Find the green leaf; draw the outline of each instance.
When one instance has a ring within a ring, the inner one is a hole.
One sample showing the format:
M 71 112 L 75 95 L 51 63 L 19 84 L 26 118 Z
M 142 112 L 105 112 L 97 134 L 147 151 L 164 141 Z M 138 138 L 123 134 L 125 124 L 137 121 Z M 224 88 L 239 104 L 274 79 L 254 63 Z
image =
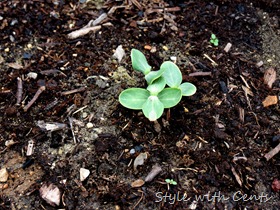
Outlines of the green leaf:
M 215 40 L 213 44 L 215 45 L 213 46 L 218 46 L 219 41 L 217 40 Z
M 154 81 L 153 82 L 153 83 L 148 86 L 147 89 L 149 92 L 150 90 L 151 95 L 156 95 L 163 90 L 166 84 L 165 79 L 162 77 L 160 77 Z
M 166 184 L 167 183 L 170 183 L 172 181 L 169 179 L 165 179 Z
M 135 110 L 141 110 L 143 105 L 146 101 L 150 95 L 149 91 L 145 89 L 139 88 L 130 88 L 121 92 L 121 93 L 119 96 L 119 101 L 124 107 Z
M 217 39 L 217 38 L 215 34 L 211 34 L 211 40 L 213 40 Z
M 134 70 L 142 72 L 145 76 L 147 74 L 151 71 L 151 67 L 148 63 L 146 58 L 142 52 L 136 49 L 132 49 L 131 54 L 132 66 Z
M 143 104 L 142 109 L 142 110 L 144 114 L 150 121 L 154 121 L 161 117 L 162 113 L 163 115 L 164 107 L 162 103 L 158 98 L 157 96 L 149 96 L 145 103 Z
M 167 61 L 163 63 L 160 68 L 162 70 L 164 70 L 164 72 L 162 76 L 165 78 L 166 82 L 169 87 L 174 88 L 179 87 L 182 81 L 182 76 L 181 72 L 178 67 L 177 65 L 170 61 Z
M 177 185 L 177 182 L 173 180 L 171 180 L 170 184 L 175 185 Z
M 196 90 L 197 90 L 196 86 L 191 83 L 187 82 L 183 83 L 179 86 L 179 89 L 181 89 L 183 97 L 184 96 L 190 96 L 194 94 L 195 94 Z
M 180 101 L 182 97 L 182 93 L 180 89 L 178 88 L 166 88 L 162 90 L 158 95 L 159 100 L 163 103 L 165 109 L 166 108 L 170 108 L 178 104 Z
M 148 84 L 150 84 L 157 79 L 162 76 L 165 70 L 166 69 L 161 69 L 157 71 L 150 71 L 147 75 L 146 73 L 145 78 Z

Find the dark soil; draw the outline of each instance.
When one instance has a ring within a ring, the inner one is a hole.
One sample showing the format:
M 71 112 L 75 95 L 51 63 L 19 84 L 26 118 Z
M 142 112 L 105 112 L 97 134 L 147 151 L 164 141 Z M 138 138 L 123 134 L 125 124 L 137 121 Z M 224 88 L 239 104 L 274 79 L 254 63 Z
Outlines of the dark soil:
M 264 108 L 263 102 L 267 96 L 276 96 L 279 101 L 280 47 L 280 3 L 276 1 L 240 1 L 222 0 L 210 1 L 144 1 L 87 1 L 58 1 L 41 0 L 31 1 L 1 0 L 0 5 L 0 143 L 1 169 L 7 168 L 9 179 L 0 183 L 0 209 L 176 209 L 280 209 L 279 189 L 271 186 L 280 179 L 280 157 L 278 153 L 268 161 L 263 156 L 280 143 L 280 116 L 279 103 Z M 184 80 L 197 85 L 197 92 L 194 96 L 186 97 L 175 107 L 167 110 L 157 124 L 148 121 L 141 112 L 126 109 L 119 104 L 118 97 L 121 91 L 129 87 L 145 85 L 142 76 L 132 70 L 130 56 L 131 48 L 137 48 L 145 54 L 151 66 L 157 69 L 163 61 L 170 60 L 170 56 L 176 56 L 176 63 L 182 71 Z M 95 20 L 103 13 L 108 13 L 112 7 L 117 8 L 103 22 L 100 30 L 72 39 L 68 39 L 68 34 L 83 27 L 91 20 Z M 38 191 L 44 184 L 53 184 L 59 188 L 61 195 L 59 206 L 47 204 Z M 155 178 L 139 187 L 133 187 L 132 183 L 139 179 L 144 180 L 155 165 L 163 169 Z M 264 73 L 270 67 L 276 70 L 278 78 L 270 89 L 264 82 Z M 38 126 L 38 122 L 67 124 L 65 128 L 50 132 Z M 33 97 L 41 85 L 47 87 L 27 111 L 23 109 Z M 133 169 L 133 162 L 140 153 L 145 153 L 149 156 L 143 164 Z M 119 62 L 112 56 L 120 44 L 127 55 Z M 17 106 L 18 77 L 23 80 L 23 98 Z M 80 168 L 87 168 L 91 173 L 84 181 L 80 181 Z M 208 42 L 212 33 L 219 37 L 219 46 L 215 47 Z M 26 156 L 27 146 L 32 139 L 34 146 L 32 156 Z M 209 72 L 210 76 L 189 76 L 196 72 Z M 164 179 L 174 179 L 178 184 L 168 186 Z M 228 52 L 223 51 L 228 42 L 233 46 Z M 27 76 L 31 72 L 38 74 L 34 80 Z M 155 52 L 147 50 L 149 46 L 156 48 Z M 64 91 L 80 90 L 69 94 Z M 206 56 L 215 61 L 216 66 Z M 72 129 L 69 123 L 74 120 Z M 89 121 L 94 125 L 88 128 Z M 264 65 L 256 65 L 262 61 Z

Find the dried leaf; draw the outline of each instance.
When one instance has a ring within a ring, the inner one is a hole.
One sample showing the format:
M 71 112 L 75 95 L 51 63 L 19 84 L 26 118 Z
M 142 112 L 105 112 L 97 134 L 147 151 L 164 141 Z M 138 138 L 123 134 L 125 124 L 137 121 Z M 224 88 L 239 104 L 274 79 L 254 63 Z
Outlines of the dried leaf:
M 246 95 L 254 96 L 254 95 L 250 88 L 247 87 L 242 85 L 242 89 L 243 89 Z
M 141 179 L 139 179 L 135 180 L 135 181 L 131 183 L 131 187 L 134 188 L 140 187 L 144 185 L 145 183 L 145 181 Z
M 137 170 L 137 166 L 139 165 L 143 165 L 145 160 L 149 157 L 148 156 L 146 152 L 145 153 L 141 153 L 135 158 L 134 163 L 134 170 Z
M 6 63 L 8 64 L 6 65 L 10 67 L 18 70 L 23 68 L 23 66 L 17 63 Z
M 273 96 L 269 95 L 270 96 L 267 96 L 263 102 L 262 102 L 264 107 L 266 107 L 277 104 L 278 103 L 278 99 L 277 96 Z
M 274 68 L 269 68 L 265 71 L 264 76 L 264 83 L 268 85 L 269 88 L 272 88 L 272 86 L 276 79 L 276 70 L 275 72 Z

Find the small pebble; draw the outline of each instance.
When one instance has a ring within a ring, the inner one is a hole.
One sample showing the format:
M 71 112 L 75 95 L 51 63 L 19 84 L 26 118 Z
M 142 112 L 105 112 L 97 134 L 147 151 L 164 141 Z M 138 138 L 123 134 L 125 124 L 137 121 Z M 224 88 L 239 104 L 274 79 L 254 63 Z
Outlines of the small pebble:
M 176 56 L 171 56 L 170 59 L 174 62 L 176 62 L 177 58 Z
M 89 170 L 84 168 L 80 168 L 80 181 L 83 181 L 89 176 L 90 172 Z
M 93 128 L 93 123 L 90 122 L 86 124 L 86 127 L 89 128 Z
M 168 47 L 166 46 L 161 47 L 166 51 L 168 51 Z
M 135 154 L 135 149 L 131 149 L 130 152 L 130 154 Z
M 82 114 L 82 118 L 86 118 L 88 115 L 88 113 L 84 112 Z
M 29 72 L 27 75 L 28 78 L 37 79 L 38 74 L 34 72 Z

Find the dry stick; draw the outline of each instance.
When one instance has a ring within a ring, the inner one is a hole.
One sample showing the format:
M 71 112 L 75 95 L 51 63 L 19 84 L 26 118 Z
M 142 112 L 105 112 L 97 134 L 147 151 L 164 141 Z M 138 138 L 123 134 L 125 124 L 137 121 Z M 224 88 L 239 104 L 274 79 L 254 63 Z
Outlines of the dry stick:
M 190 73 L 189 76 L 194 76 L 192 77 L 199 76 L 210 76 L 213 74 L 210 72 L 193 72 L 195 73 Z
M 0 94 L 8 94 L 12 92 L 12 91 L 8 89 L 6 90 L 0 90 Z
M 77 142 L 77 138 L 76 140 L 75 134 L 73 128 L 73 119 L 75 118 L 69 117 L 68 116 L 69 123 L 73 138 L 74 143 L 76 144 Z
M 31 101 L 23 108 L 24 112 L 26 112 L 33 104 L 38 98 L 39 96 L 46 88 L 45 86 L 41 86 L 37 91 Z
M 92 31 L 95 32 L 101 29 L 101 26 L 94 26 L 92 27 L 86 28 L 82 28 L 72 32 L 68 34 L 68 38 L 71 39 L 75 39 L 81 36 L 83 36 L 87 34 Z
M 280 151 L 280 142 L 276 147 L 264 155 L 264 156 L 268 162 L 268 160 L 269 160 L 274 156 Z
M 68 91 L 65 91 L 60 94 L 63 95 L 65 95 L 63 96 L 67 95 L 79 92 L 82 92 L 86 90 L 86 87 L 82 87 L 80 88 Z
M 236 180 L 241 187 L 242 187 L 242 181 L 240 177 L 237 173 L 234 167 L 231 167 L 231 170 Z
M 17 97 L 16 105 L 19 106 L 22 100 L 23 89 L 23 85 L 22 80 L 20 77 L 17 77 L 17 88 L 16 99 Z

